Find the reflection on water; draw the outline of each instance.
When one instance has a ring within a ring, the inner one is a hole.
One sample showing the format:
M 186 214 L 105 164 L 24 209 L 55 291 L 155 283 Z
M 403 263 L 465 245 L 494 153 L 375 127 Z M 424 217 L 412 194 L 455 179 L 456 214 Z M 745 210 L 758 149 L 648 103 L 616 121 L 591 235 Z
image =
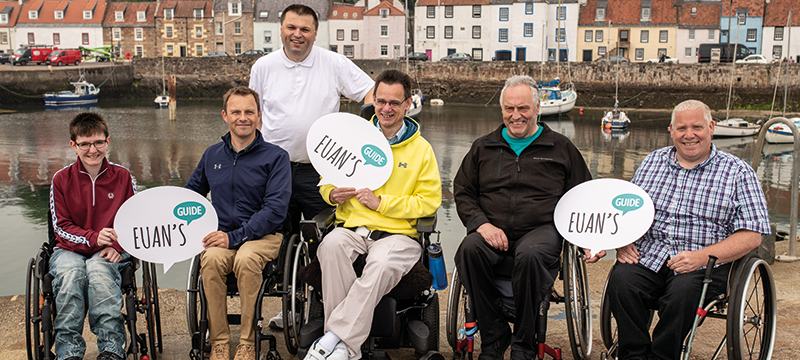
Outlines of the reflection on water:
M 6 253 L 0 265 L 0 295 L 24 293 L 24 266 L 44 240 L 50 181 L 54 173 L 76 160 L 76 156 L 69 146 L 68 123 L 81 109 L 62 111 L 36 111 L 0 115 L 0 224 L 5 234 L 0 243 Z M 93 109 L 107 118 L 112 139 L 108 154 L 109 159 L 130 169 L 142 189 L 162 185 L 182 186 L 193 170 L 206 147 L 217 142 L 228 129 L 220 117 L 221 102 L 189 104 L 180 102 L 177 121 L 169 122 L 167 110 L 147 107 L 103 107 Z M 593 177 L 629 180 L 645 156 L 654 150 L 672 144 L 668 132 L 669 112 L 628 112 L 633 121 L 629 129 L 605 131 L 600 125 L 601 111 L 585 111 L 582 116 L 577 110 L 565 115 L 543 119 L 548 126 L 570 138 L 584 155 Z M 434 107 L 426 106 L 420 116 L 422 134 L 432 145 L 439 163 L 444 194 L 437 225 L 450 270 L 455 251 L 465 231 L 456 213 L 452 193 L 452 181 L 464 155 L 475 139 L 496 129 L 502 122 L 499 106 L 459 105 Z M 758 172 L 764 186 L 773 222 L 781 229 L 788 229 L 789 199 L 789 185 L 791 170 L 791 147 L 766 145 Z M 751 162 L 754 145 L 753 138 L 714 139 L 717 147 Z M 162 287 L 184 289 L 188 262 L 177 264 L 159 280 Z M 358 113 L 358 104 L 343 104 L 342 111 Z

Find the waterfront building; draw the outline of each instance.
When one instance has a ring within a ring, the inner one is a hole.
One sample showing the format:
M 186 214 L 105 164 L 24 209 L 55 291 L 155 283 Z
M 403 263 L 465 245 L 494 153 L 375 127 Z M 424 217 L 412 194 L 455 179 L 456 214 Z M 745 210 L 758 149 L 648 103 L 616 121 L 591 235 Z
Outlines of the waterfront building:
M 48 1 L 44 0 L 35 0 L 23 4 L 17 22 L 14 42 L 17 46 L 28 45 L 50 45 L 62 48 L 77 48 L 81 46 L 91 48 L 103 46 L 104 42 L 102 25 L 107 3 L 103 0 Z
M 761 54 L 761 44 L 763 32 L 763 20 L 765 5 L 765 1 L 761 0 L 757 1 L 749 0 L 727 0 L 722 2 L 721 10 L 720 27 L 721 31 L 720 38 L 720 42 L 727 43 L 738 43 L 748 47 L 752 54 Z
M 14 51 L 15 47 L 18 47 L 19 43 L 15 41 L 16 25 L 20 10 L 20 5 L 18 1 L 0 1 L 0 53 L 9 53 Z
M 314 9 L 318 17 L 319 23 L 315 45 L 328 50 L 329 42 L 329 32 L 328 15 L 330 7 L 330 3 L 325 0 L 255 0 L 254 39 L 254 48 L 263 50 L 266 54 L 277 50 L 282 47 L 282 42 L 280 36 L 280 17 L 283 10 L 291 4 L 298 3 L 306 5 Z
M 117 55 L 124 58 L 128 52 L 133 57 L 154 57 L 156 53 L 156 41 L 157 33 L 155 27 L 155 13 L 157 6 L 157 2 L 112 2 L 108 4 L 102 25 L 103 29 L 103 45 L 110 46 Z
M 417 0 L 415 8 L 413 32 L 414 44 L 414 52 L 425 52 L 431 61 L 436 61 L 445 56 L 452 53 L 466 53 L 471 55 L 474 61 L 490 60 L 493 55 L 490 51 L 492 42 L 491 0 Z
M 678 8 L 678 23 L 675 58 L 682 64 L 698 63 L 699 44 L 703 43 L 719 43 L 719 37 L 720 31 L 718 18 L 720 18 L 721 4 L 721 0 L 686 0 L 682 6 Z
M 363 35 L 364 28 L 363 15 L 364 9 L 363 2 L 361 1 L 353 5 L 335 4 L 331 7 L 329 17 L 329 47 L 330 51 L 336 52 L 344 55 L 349 58 L 364 58 L 365 53 Z
M 396 58 L 404 54 L 402 47 L 405 42 L 405 27 L 406 13 L 397 6 L 402 7 L 399 3 L 395 4 L 386 0 L 366 0 L 366 5 L 363 18 L 364 42 L 366 45 L 364 49 L 364 58 L 370 59 L 375 58 Z
M 212 1 L 184 1 L 168 0 L 162 2 L 155 15 L 155 27 L 159 33 L 156 46 L 157 52 L 155 56 L 160 56 L 183 57 L 198 57 L 215 50 L 213 12 Z
M 213 51 L 224 51 L 230 55 L 238 55 L 252 48 L 254 32 L 253 0 L 214 0 L 214 36 L 213 34 L 214 47 Z
M 800 62 L 800 26 L 800 3 L 796 0 L 771 0 L 765 8 L 762 44 L 763 54 L 769 58 L 777 59 L 790 58 L 794 57 L 795 61 Z M 788 24 L 789 11 L 791 10 L 791 24 Z
M 578 27 L 580 34 L 578 44 L 581 54 L 581 61 L 592 61 L 614 55 L 626 57 L 632 62 L 643 62 L 650 59 L 658 59 L 662 54 L 676 58 L 677 13 L 674 0 L 636 0 L 632 1 L 588 0 L 586 6 L 582 7 Z

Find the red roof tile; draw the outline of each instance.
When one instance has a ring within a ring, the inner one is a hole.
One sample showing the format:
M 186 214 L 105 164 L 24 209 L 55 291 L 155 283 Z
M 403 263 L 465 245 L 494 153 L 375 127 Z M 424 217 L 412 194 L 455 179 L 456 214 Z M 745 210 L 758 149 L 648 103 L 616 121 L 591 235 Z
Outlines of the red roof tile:
M 732 7 L 729 1 L 722 1 L 722 17 L 735 16 L 737 11 L 741 9 L 746 9 L 748 17 L 762 17 L 764 14 L 765 0 L 732 0 Z
M 331 7 L 329 19 L 350 20 L 358 20 L 363 19 L 363 13 L 365 8 L 360 6 L 353 6 L 335 5 Z M 345 19 L 344 14 L 348 14 Z
M 457 6 L 462 5 L 490 5 L 493 0 L 419 0 L 416 2 L 416 6 L 420 6 L 453 5 Z
M 680 21 L 679 25 L 693 27 L 701 26 L 708 27 L 719 27 L 720 21 L 720 3 L 711 3 L 701 2 L 695 3 L 685 2 L 683 7 L 679 9 L 680 13 L 679 17 Z M 692 15 L 692 8 L 696 8 L 696 13 Z
M 371 9 L 368 10 L 363 13 L 365 16 L 370 15 L 379 15 L 381 8 L 386 8 L 390 9 L 389 15 L 400 15 L 402 16 L 406 14 L 401 10 L 392 5 L 392 3 L 386 0 L 382 0 L 381 3 Z
M 163 2 L 156 13 L 156 17 L 163 18 L 164 14 L 164 9 L 174 9 L 173 18 L 194 18 L 194 9 L 203 9 L 203 18 L 212 18 L 212 11 L 213 1 L 181 1 L 169 0 Z
M 75 0 L 71 2 L 64 0 L 36 0 L 23 5 L 18 24 L 101 24 L 105 13 L 106 3 L 104 0 Z M 28 19 L 29 10 L 38 10 L 38 19 Z M 91 19 L 83 19 L 83 10 L 92 10 L 93 14 Z M 55 10 L 64 10 L 63 19 L 55 19 Z
M 642 0 L 607 0 L 605 23 L 606 25 L 610 19 L 612 26 L 633 25 L 637 25 L 642 24 L 641 19 Z M 651 11 L 651 20 L 648 24 L 655 25 L 671 25 L 677 23 L 676 10 L 674 4 L 674 0 L 652 0 Z M 588 0 L 586 5 L 581 8 L 579 19 L 579 25 L 594 25 L 598 0 Z
M 154 16 L 157 4 L 154 2 L 111 2 L 108 6 L 103 24 L 107 26 L 130 25 L 154 25 Z M 143 22 L 138 21 L 137 14 L 140 11 L 145 11 L 145 21 Z M 123 21 L 116 21 L 116 11 L 124 11 Z
M 20 6 L 18 1 L 0 1 L 0 11 L 4 10 L 6 7 L 10 7 L 14 8 L 9 12 L 9 24 L 5 25 L 13 27 L 16 25 L 19 13 L 20 13 Z
M 763 23 L 763 26 L 787 26 L 789 9 L 792 11 L 792 22 L 791 26 L 800 26 L 800 1 L 796 0 L 773 0 L 768 4 L 766 5 Z

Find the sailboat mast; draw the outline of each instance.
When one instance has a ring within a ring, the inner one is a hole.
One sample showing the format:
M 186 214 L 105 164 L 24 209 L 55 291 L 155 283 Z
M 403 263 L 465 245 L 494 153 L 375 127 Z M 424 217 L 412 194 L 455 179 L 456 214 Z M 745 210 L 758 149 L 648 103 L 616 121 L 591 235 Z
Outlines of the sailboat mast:
M 404 34 L 405 38 L 404 43 L 404 48 L 406 64 L 406 74 L 410 73 L 409 72 L 409 53 L 408 51 L 409 47 L 408 40 L 409 36 L 408 31 L 408 0 L 404 0 Z
M 790 8 L 788 16 L 788 23 L 786 28 L 788 31 L 787 43 L 788 42 L 786 54 L 790 57 L 791 37 L 791 24 L 792 12 Z M 786 107 L 788 95 L 788 66 L 789 62 L 787 58 L 785 75 L 786 77 L 786 84 L 784 94 L 783 117 L 786 117 Z

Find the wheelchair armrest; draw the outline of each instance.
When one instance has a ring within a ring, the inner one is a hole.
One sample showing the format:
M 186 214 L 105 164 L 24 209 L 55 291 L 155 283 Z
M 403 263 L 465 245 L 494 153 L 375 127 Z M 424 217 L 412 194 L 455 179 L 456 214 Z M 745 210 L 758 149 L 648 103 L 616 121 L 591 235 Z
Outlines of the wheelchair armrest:
M 435 214 L 432 216 L 420 218 L 417 221 L 417 231 L 420 233 L 430 233 L 434 232 L 436 223 L 436 216 Z
M 323 211 L 316 215 L 313 220 L 317 224 L 317 228 L 324 231 L 326 229 L 332 224 L 335 219 L 335 208 L 331 208 Z

